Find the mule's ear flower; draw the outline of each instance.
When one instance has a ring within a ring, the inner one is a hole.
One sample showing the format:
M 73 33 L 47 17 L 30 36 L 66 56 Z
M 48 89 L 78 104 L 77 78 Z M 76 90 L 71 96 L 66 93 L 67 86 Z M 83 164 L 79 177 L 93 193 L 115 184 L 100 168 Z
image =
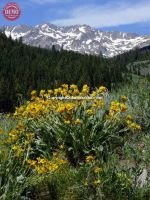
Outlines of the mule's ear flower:
M 135 123 L 132 123 L 132 122 L 128 124 L 128 128 L 133 131 L 140 131 L 141 130 L 141 126 Z
M 31 93 L 31 96 L 36 96 L 37 95 L 37 91 L 35 90 L 34 89 Z
M 76 119 L 75 124 L 81 124 L 81 120 L 80 119 Z
M 78 88 L 77 85 L 73 84 L 71 86 L 70 84 L 70 89 L 73 89 L 74 90 Z
M 98 167 L 95 167 L 94 172 L 95 173 L 99 173 L 103 171 L 102 168 Z
M 70 124 L 71 123 L 70 120 L 65 120 L 64 123 L 66 124 Z
M 45 90 L 41 90 L 40 92 L 40 96 L 43 96 L 45 94 Z
M 48 94 L 51 95 L 53 94 L 53 90 L 48 90 Z
M 98 186 L 99 184 L 100 186 L 101 182 L 99 179 L 94 181 L 94 185 Z
M 127 115 L 126 118 L 127 121 L 133 121 L 133 117 L 131 115 Z
M 123 95 L 122 97 L 121 95 L 121 99 L 124 103 L 125 102 L 129 99 L 127 97 Z
M 91 155 L 90 155 L 86 157 L 86 163 L 91 163 L 96 159 Z
M 127 105 L 126 105 L 122 103 L 120 103 L 120 111 L 122 112 L 126 112 L 128 108 Z
M 99 93 L 101 94 L 107 91 L 107 88 L 103 86 L 100 86 L 98 90 Z

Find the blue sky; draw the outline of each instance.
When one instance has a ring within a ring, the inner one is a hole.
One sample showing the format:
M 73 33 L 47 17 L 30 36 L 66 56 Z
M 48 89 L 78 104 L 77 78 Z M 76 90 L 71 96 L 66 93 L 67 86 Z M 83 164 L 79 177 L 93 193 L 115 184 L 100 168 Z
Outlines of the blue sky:
M 117 31 L 134 32 L 141 34 L 150 34 L 150 0 L 12 0 L 12 2 L 16 2 L 20 5 L 22 12 L 21 17 L 17 20 L 12 22 L 5 19 L 0 12 L 0 25 L 15 25 L 19 24 L 34 25 L 46 22 L 49 22 L 58 25 L 64 25 L 62 26 L 77 24 L 86 24 L 91 26 L 97 28 L 110 31 L 113 30 Z M 1 11 L 6 3 L 11 2 L 11 0 L 9 1 L 4 0 L 0 0 L 0 7 Z

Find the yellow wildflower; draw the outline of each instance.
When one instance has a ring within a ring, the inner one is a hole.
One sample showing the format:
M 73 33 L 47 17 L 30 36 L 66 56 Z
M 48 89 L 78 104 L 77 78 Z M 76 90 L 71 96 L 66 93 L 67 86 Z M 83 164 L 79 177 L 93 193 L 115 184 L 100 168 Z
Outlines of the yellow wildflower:
M 51 95 L 53 94 L 53 90 L 48 90 L 48 94 Z
M 78 118 L 77 120 L 76 118 L 75 124 L 81 124 L 81 120 Z
M 33 139 L 35 135 L 34 133 L 27 133 L 26 138 L 27 136 L 27 140 L 31 141 Z
M 68 86 L 69 88 L 68 84 L 62 84 L 61 86 L 67 90 L 68 90 Z
M 53 157 L 55 157 L 59 154 L 57 152 L 53 152 Z
M 131 115 L 127 115 L 126 119 L 128 120 L 126 121 L 133 121 L 133 117 Z
M 67 111 L 70 111 L 74 109 L 75 105 L 72 103 L 67 103 L 66 106 L 65 106 Z
M 101 88 L 100 86 L 98 90 L 99 92 L 101 94 L 107 91 L 107 88 L 103 86 L 101 86 Z
M 91 163 L 96 159 L 91 155 L 90 155 L 86 157 L 86 163 Z
M 37 91 L 35 90 L 34 89 L 31 93 L 32 96 L 36 96 L 37 95 Z
M 122 95 L 121 98 L 122 101 L 125 102 L 128 100 L 126 96 Z
M 58 89 L 54 89 L 54 94 L 56 97 L 59 93 Z
M 89 115 L 93 115 L 94 113 L 94 111 L 90 109 L 89 109 L 85 112 Z
M 24 131 L 25 127 L 26 126 L 22 123 L 20 123 L 17 125 L 17 129 L 21 130 L 19 131 Z
M 132 123 L 132 121 L 128 120 L 126 122 L 128 125 Z
M 141 126 L 135 123 L 131 123 L 129 124 L 128 125 L 129 129 L 130 129 L 134 131 L 140 131 L 141 130 Z
M 126 105 L 123 103 L 121 103 L 117 101 L 112 101 L 111 104 L 109 114 L 110 117 L 113 117 L 116 113 L 123 112 L 127 111 L 128 108 L 127 105 Z
M 102 172 L 102 168 L 98 167 L 95 167 L 94 172 L 95 173 L 97 173 Z
M 127 111 L 128 108 L 125 104 L 121 103 L 120 104 L 120 111 L 123 112 Z
M 66 124 L 70 124 L 71 123 L 70 120 L 64 120 L 65 125 Z
M 36 170 L 36 172 L 40 175 L 45 173 L 49 173 L 50 171 L 50 173 L 54 172 L 62 165 L 66 163 L 63 159 L 55 158 L 50 161 L 45 158 L 42 158 L 38 157 L 37 160 L 28 160 L 27 163 Z
M 37 161 L 35 160 L 27 160 L 27 162 L 29 165 L 34 167 L 36 165 Z
M 120 110 L 119 104 L 120 105 L 118 101 L 112 101 L 111 104 L 110 111 L 119 112 Z
M 22 156 L 24 151 L 24 149 L 20 146 L 22 145 L 15 145 L 12 147 L 12 151 L 13 149 L 15 151 L 15 155 L 18 157 Z
M 71 84 L 73 85 L 70 85 L 70 89 L 75 89 L 73 90 L 77 89 L 77 86 L 75 84 Z
M 61 92 L 62 97 L 63 96 L 67 96 L 68 94 L 66 90 L 64 88 Z
M 73 94 L 74 95 L 79 95 L 79 91 L 78 88 L 76 89 L 74 89 Z
M 40 96 L 44 96 L 45 92 L 45 90 L 41 90 L 40 92 Z
M 94 90 L 91 95 L 92 97 L 96 97 L 97 95 L 97 94 Z
M 98 186 L 99 184 L 100 186 L 101 182 L 99 179 L 94 181 L 94 185 Z
M 62 113 L 65 111 L 65 107 L 66 106 L 62 105 L 58 107 L 57 112 Z
M 90 89 L 87 85 L 84 85 L 82 89 L 82 93 L 84 94 L 88 94 Z

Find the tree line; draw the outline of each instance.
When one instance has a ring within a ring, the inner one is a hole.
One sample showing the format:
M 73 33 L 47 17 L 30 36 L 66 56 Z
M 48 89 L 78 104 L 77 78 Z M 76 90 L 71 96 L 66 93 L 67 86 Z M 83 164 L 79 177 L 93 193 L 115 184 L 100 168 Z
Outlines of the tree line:
M 36 89 L 34 90 L 48 89 L 56 87 L 63 83 L 70 84 L 74 83 L 80 87 L 84 84 L 87 84 L 93 88 L 100 85 L 104 85 L 110 89 L 118 84 L 120 84 L 125 81 L 126 77 L 122 74 L 126 73 L 129 69 L 126 68 L 127 63 L 137 59 L 145 59 L 150 58 L 149 51 L 140 52 L 137 50 L 129 52 L 123 55 L 120 55 L 110 59 L 105 58 L 101 55 L 97 56 L 89 55 L 84 55 L 70 51 L 66 51 L 62 49 L 60 51 L 56 50 L 54 45 L 51 50 L 34 47 L 29 46 L 22 43 L 22 40 L 17 40 L 15 41 L 10 38 L 7 38 L 4 33 L 0 33 L 0 112 L 8 112 L 13 111 L 15 107 L 19 104 L 20 100 L 27 99 L 29 98 L 31 90 Z

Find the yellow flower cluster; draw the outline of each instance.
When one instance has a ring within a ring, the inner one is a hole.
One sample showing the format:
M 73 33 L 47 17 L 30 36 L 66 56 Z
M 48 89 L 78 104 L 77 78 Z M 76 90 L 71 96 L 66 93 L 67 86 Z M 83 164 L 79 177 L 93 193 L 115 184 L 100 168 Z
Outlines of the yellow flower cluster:
M 21 145 L 17 144 L 15 145 L 14 146 L 13 144 L 12 149 L 15 153 L 16 157 L 20 157 L 24 155 L 23 154 L 25 150 Z
M 102 98 L 98 100 L 94 100 L 94 102 L 92 106 L 93 108 L 97 109 L 98 108 L 102 108 L 105 104 L 104 99 Z
M 124 103 L 125 102 L 129 99 L 125 96 L 123 95 L 122 94 L 121 99 Z
M 47 116 L 54 113 L 61 115 L 65 125 L 74 125 L 72 124 L 78 125 L 82 123 L 81 119 L 75 117 L 74 113 L 82 108 L 85 112 L 84 113 L 92 117 L 96 114 L 98 110 L 104 108 L 105 104 L 104 98 L 105 99 L 104 95 L 107 91 L 106 87 L 102 86 L 90 93 L 90 89 L 88 85 L 85 85 L 79 90 L 78 86 L 73 84 L 72 85 L 62 84 L 61 87 L 57 88 L 53 90 L 41 90 L 38 96 L 37 91 L 33 90 L 31 93 L 31 101 L 29 101 L 24 105 L 16 109 L 14 116 L 22 118 L 33 118 L 37 119 L 38 118 Z M 107 117 L 108 119 L 120 121 L 125 114 L 128 109 L 126 104 L 127 98 L 126 96 L 120 96 L 121 101 L 116 100 L 111 102 L 110 108 Z M 142 128 L 132 121 L 132 117 L 128 116 L 126 120 L 128 128 L 132 130 L 139 130 Z M 76 99 L 72 100 L 67 98 L 66 100 L 56 99 L 52 97 L 59 97 L 57 96 L 72 97 L 81 97 L 80 99 Z M 17 140 L 17 134 L 11 133 L 12 140 Z M 92 97 L 92 99 L 84 99 L 81 98 L 85 96 Z
M 89 94 L 90 88 L 86 85 L 84 85 L 82 89 L 81 96 L 83 96 L 84 94 L 84 96 Z
M 41 158 L 39 157 L 35 160 L 28 160 L 27 163 L 33 168 L 34 168 L 39 175 L 47 173 L 52 173 L 59 169 L 60 167 L 66 163 L 66 161 L 62 159 L 55 157 L 51 160 L 51 161 L 45 158 Z
M 18 139 L 19 141 L 19 137 L 20 133 L 18 130 L 15 129 L 13 130 L 9 133 L 9 137 L 7 142 L 10 143 L 15 143 Z
M 103 171 L 103 169 L 99 167 L 95 167 L 94 172 L 95 174 L 99 173 Z
M 133 117 L 131 115 L 127 115 L 126 118 L 126 119 L 129 123 L 133 121 Z
M 101 184 L 101 180 L 100 179 L 96 179 L 93 183 L 95 187 L 97 187 Z M 87 180 L 86 182 L 85 180 L 84 185 L 84 186 L 88 187 L 86 186 L 91 185 L 91 182 L 89 185 Z
M 125 103 L 120 103 L 120 102 L 116 100 L 117 101 L 112 101 L 111 103 L 110 112 L 115 114 L 115 113 L 119 112 L 123 112 L 127 111 L 128 108 L 127 105 L 123 104 Z
M 121 96 L 121 98 L 122 102 L 120 102 L 116 100 L 117 101 L 112 101 L 111 104 L 108 116 L 108 118 L 113 119 L 121 119 L 117 117 L 116 114 L 121 113 L 125 113 L 128 109 L 127 105 L 124 103 L 127 101 L 127 97 L 125 96 Z M 128 116 L 127 114 L 125 121 L 126 119 L 127 126 L 130 130 L 135 131 L 139 131 L 141 130 L 141 126 L 134 122 L 133 123 L 133 118 L 132 116 L 128 114 Z
M 132 130 L 133 131 L 141 131 L 141 126 L 136 123 L 128 121 L 128 128 Z
M 85 85 L 79 90 L 78 86 L 73 84 L 71 85 L 63 84 L 58 88 L 53 90 L 49 90 L 45 91 L 46 90 L 41 90 L 38 95 L 37 91 L 33 90 L 31 93 L 31 101 L 29 101 L 24 105 L 17 108 L 14 114 L 15 117 L 25 118 L 28 117 L 36 118 L 40 116 L 52 112 L 50 111 L 55 111 L 59 113 L 70 112 L 72 112 L 76 107 L 81 106 L 83 101 L 78 99 L 73 102 L 71 101 L 73 100 L 67 100 L 63 101 L 59 99 L 55 99 L 55 97 L 83 97 L 88 96 L 93 98 L 92 104 L 91 107 L 92 112 L 98 108 L 100 108 L 104 105 L 104 101 L 102 97 L 102 96 L 100 97 L 102 98 L 97 100 L 96 97 L 99 97 L 99 95 L 103 95 L 107 90 L 104 86 L 99 87 L 97 90 L 90 93 L 90 89 L 89 86 Z
M 103 86 L 100 86 L 98 90 L 98 93 L 102 94 L 106 92 L 107 90 L 107 88 Z
M 15 143 L 19 140 L 20 136 L 24 133 L 25 129 L 25 127 L 23 123 L 19 122 L 15 129 L 11 130 L 9 133 L 8 143 Z
M 126 104 L 118 101 L 116 100 L 114 101 L 112 101 L 110 107 L 109 113 L 108 117 L 112 119 L 114 119 L 117 113 L 122 113 L 126 112 L 128 108 Z
M 95 159 L 94 156 L 90 155 L 85 157 L 87 158 L 85 159 L 86 163 L 90 163 L 94 162 Z
M 9 132 L 9 136 L 7 142 L 9 143 L 13 143 L 17 144 L 15 143 L 19 142 L 19 139 L 24 137 L 24 141 L 27 145 L 27 140 L 29 144 L 33 139 L 35 135 L 33 135 L 35 134 L 27 131 L 26 132 L 25 125 L 23 123 L 19 122 L 15 129 L 14 129 Z
M 64 123 L 69 125 L 70 123 L 71 125 L 71 121 L 69 120 L 64 120 Z
M 76 104 L 71 102 L 67 103 L 63 103 L 63 102 L 59 104 L 58 103 L 58 107 L 56 111 L 60 113 L 66 112 L 70 112 L 73 111 L 73 110 L 76 106 Z
M 22 157 L 23 155 L 24 154 L 30 151 L 31 149 L 31 142 L 33 142 L 34 137 L 35 139 L 35 134 L 26 130 L 25 125 L 23 123 L 19 122 L 15 129 L 12 130 L 8 133 L 8 137 L 6 141 L 5 139 L 5 142 L 7 145 L 10 144 L 10 146 L 16 157 Z
M 96 113 L 91 109 L 89 109 L 86 111 L 88 115 L 92 115 Z
M 79 124 L 78 125 L 82 123 L 80 119 L 78 119 L 80 118 L 76 119 L 75 124 Z
M 129 129 L 133 131 L 141 131 L 141 126 L 134 122 L 133 121 L 133 117 L 131 115 L 127 115 L 126 120 L 127 124 Z
M 16 109 L 15 114 L 14 112 L 14 116 L 22 118 L 23 117 L 30 117 L 35 118 L 43 114 L 44 113 L 49 112 L 51 107 L 52 107 L 52 102 L 47 100 L 48 101 L 43 100 L 45 99 L 39 98 L 38 97 L 33 100 L 35 101 L 27 102 L 27 104 Z M 33 99 L 32 97 L 31 99 Z
M 97 186 L 101 184 L 101 180 L 99 179 L 94 181 L 94 185 Z

